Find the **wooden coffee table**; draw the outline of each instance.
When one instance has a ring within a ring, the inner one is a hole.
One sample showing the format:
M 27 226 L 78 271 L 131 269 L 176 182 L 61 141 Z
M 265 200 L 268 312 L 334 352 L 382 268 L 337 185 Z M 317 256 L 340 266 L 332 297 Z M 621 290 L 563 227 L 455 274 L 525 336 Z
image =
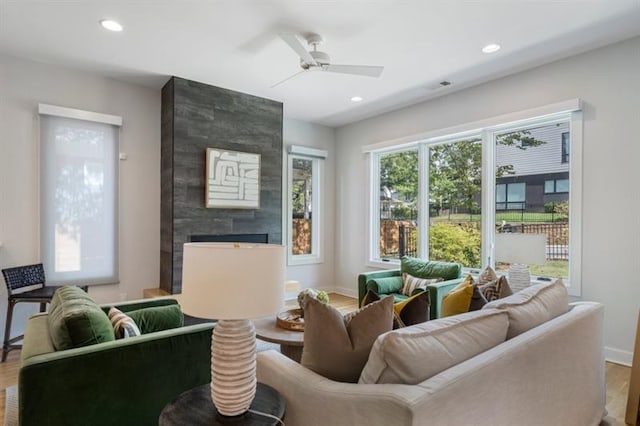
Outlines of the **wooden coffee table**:
M 277 325 L 275 317 L 269 317 L 260 319 L 253 321 L 257 337 L 268 342 L 280 344 L 281 353 L 295 361 L 300 363 L 304 341 L 304 332 L 300 331 L 293 331 L 282 328 Z

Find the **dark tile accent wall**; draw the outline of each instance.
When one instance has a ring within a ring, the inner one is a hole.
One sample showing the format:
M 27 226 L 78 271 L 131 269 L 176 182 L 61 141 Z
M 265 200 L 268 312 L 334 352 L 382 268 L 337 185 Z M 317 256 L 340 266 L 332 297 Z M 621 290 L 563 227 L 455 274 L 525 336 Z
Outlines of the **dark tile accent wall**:
M 282 243 L 282 103 L 176 77 L 172 77 L 162 90 L 161 183 L 161 246 L 160 287 L 172 294 L 181 292 L 182 258 L 183 245 L 193 234 L 241 234 L 268 233 L 270 243 Z M 205 154 L 207 148 L 218 148 L 261 154 L 260 199 L 260 208 L 255 210 L 237 209 L 213 209 L 205 207 Z

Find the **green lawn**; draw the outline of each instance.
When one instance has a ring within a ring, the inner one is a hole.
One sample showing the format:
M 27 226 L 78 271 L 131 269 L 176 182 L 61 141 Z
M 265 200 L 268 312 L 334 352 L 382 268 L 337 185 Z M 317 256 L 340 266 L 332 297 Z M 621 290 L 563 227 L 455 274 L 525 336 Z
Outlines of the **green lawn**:
M 555 278 L 561 277 L 562 278 L 568 278 L 568 270 L 569 266 L 568 261 L 564 261 L 560 260 L 552 261 L 548 260 L 544 264 L 536 265 L 529 265 L 529 271 L 532 276 L 541 276 Z M 497 265 L 496 269 L 500 270 L 504 269 Z M 508 272 L 508 264 L 504 270 Z
M 558 221 L 564 218 L 558 214 L 549 213 L 511 212 L 496 212 L 496 223 L 499 224 L 504 220 L 508 223 L 550 223 Z M 467 214 L 451 214 L 453 215 L 432 216 L 431 220 L 436 223 L 441 222 L 455 222 L 478 221 L 482 217 L 478 214 L 471 215 Z

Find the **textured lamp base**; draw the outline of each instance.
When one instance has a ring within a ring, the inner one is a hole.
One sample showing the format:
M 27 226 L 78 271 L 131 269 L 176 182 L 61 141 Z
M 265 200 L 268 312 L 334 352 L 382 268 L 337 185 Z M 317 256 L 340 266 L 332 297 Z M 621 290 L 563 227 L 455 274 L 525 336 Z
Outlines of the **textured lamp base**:
M 211 386 L 211 395 L 214 404 L 219 413 L 225 416 L 237 416 L 246 412 L 254 398 L 256 391 L 256 349 L 255 330 L 252 322 L 248 320 L 219 320 L 213 330 L 212 343 L 211 373 L 212 377 Z

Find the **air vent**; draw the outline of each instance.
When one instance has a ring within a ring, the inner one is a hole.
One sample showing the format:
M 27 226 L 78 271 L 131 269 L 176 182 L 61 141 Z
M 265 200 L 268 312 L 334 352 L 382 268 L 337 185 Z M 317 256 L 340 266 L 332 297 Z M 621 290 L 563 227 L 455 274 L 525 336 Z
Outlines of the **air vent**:
M 426 86 L 424 87 L 429 91 L 433 91 L 442 89 L 448 86 L 452 85 L 452 83 L 451 82 L 447 80 L 443 80 L 443 81 Z

